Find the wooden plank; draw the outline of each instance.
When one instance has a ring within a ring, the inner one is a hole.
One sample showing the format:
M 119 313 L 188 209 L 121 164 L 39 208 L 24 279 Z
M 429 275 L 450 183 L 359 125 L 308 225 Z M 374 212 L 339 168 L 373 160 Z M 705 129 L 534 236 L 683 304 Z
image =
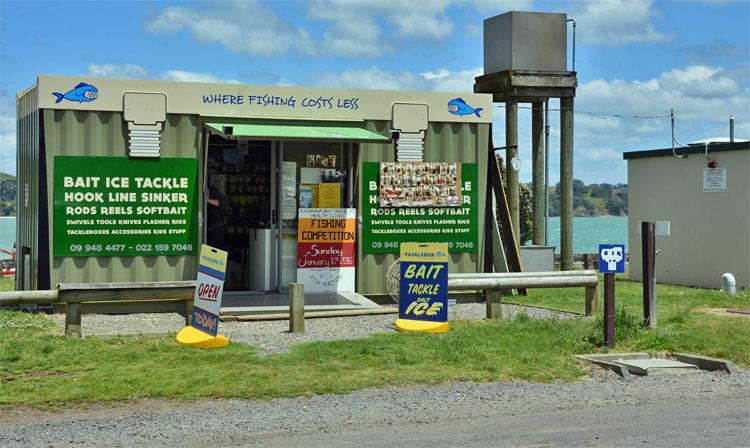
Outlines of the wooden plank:
M 162 313 L 174 313 L 183 314 L 185 311 L 185 301 L 181 300 L 172 300 L 168 301 L 162 300 L 150 301 L 128 302 L 124 301 L 116 302 L 96 302 L 80 303 L 81 314 L 95 313 L 93 314 L 106 314 L 115 315 L 119 314 Z M 54 306 L 56 313 L 60 307 L 64 307 L 64 304 Z
M 510 84 L 514 87 L 525 87 L 560 88 L 573 88 L 577 87 L 577 79 L 569 77 L 553 77 L 543 76 L 521 75 L 516 75 L 510 77 Z
M 195 280 L 190 281 L 151 282 L 126 282 L 104 283 L 58 283 L 57 288 L 60 290 L 96 290 L 119 289 L 145 289 L 168 288 L 195 288 Z
M 110 289 L 96 290 L 82 289 L 60 290 L 59 301 L 64 302 L 72 301 L 77 302 L 116 301 L 130 301 L 134 302 L 138 301 L 159 300 L 192 300 L 194 293 L 194 287 L 188 288 L 152 289 Z
M 499 223 L 502 228 L 501 234 L 511 241 L 503 241 L 505 257 L 510 272 L 523 272 L 520 257 L 519 247 L 512 224 L 508 205 L 502 180 L 499 162 L 494 152 L 494 148 L 491 147 L 489 157 L 488 164 L 493 167 L 492 171 L 492 178 L 490 183 L 492 187 L 497 201 L 498 211 L 500 214 L 500 219 Z M 521 288 L 518 293 L 525 295 L 526 291 Z
M 15 305 L 26 305 L 55 302 L 58 298 L 58 290 L 36 290 L 34 291 L 14 291 L 0 292 L 0 306 Z

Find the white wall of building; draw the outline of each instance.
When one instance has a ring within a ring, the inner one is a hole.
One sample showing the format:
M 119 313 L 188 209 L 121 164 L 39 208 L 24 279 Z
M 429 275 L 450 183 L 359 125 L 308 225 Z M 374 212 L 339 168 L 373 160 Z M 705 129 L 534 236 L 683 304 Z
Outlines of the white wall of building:
M 661 250 L 656 257 L 656 282 L 712 288 L 721 288 L 721 274 L 728 272 L 736 277 L 737 289 L 750 288 L 750 149 L 709 153 L 709 157 L 715 159 L 718 167 L 726 168 L 726 192 L 704 192 L 703 177 L 707 162 L 705 154 L 692 154 L 683 158 L 668 156 L 634 158 L 628 159 L 628 182 L 629 204 L 628 236 L 630 244 L 630 277 L 634 280 L 642 280 L 641 238 L 639 231 L 641 221 L 671 221 L 671 237 L 656 236 L 656 247 Z

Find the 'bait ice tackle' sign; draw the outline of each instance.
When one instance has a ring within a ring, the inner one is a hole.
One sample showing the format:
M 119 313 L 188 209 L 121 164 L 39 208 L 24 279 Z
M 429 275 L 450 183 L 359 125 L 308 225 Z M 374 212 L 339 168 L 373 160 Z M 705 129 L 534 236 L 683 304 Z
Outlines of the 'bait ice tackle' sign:
M 400 294 L 399 317 L 396 323 L 397 329 L 405 331 L 445 332 L 448 328 L 448 318 L 447 307 L 448 293 L 447 289 L 448 279 L 448 243 L 402 243 L 400 249 Z
M 227 252 L 222 251 L 206 245 L 202 245 L 200 255 L 193 310 L 191 318 L 191 326 L 212 336 L 216 336 L 218 328 L 221 303 L 225 273 L 227 262 Z

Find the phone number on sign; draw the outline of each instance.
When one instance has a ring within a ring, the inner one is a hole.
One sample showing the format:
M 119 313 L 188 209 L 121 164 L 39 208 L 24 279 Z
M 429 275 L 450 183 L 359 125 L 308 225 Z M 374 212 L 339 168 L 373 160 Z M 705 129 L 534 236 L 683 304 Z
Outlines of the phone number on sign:
M 189 252 L 193 250 L 193 244 L 138 244 L 129 246 L 124 244 L 74 244 L 69 247 L 71 252 L 81 253 L 96 252 L 105 252 L 109 253 L 124 252 L 142 252 L 147 253 L 184 252 Z
M 371 243 L 370 247 L 373 249 L 379 249 L 383 248 L 388 249 L 398 249 L 400 246 L 400 242 L 388 241 L 390 242 L 382 242 L 376 241 Z M 449 249 L 474 249 L 475 245 L 474 242 L 448 242 Z

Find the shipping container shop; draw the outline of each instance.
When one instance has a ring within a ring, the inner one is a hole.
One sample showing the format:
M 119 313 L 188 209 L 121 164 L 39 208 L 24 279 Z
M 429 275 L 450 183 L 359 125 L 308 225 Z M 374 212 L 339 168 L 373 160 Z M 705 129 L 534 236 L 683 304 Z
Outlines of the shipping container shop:
M 292 282 L 304 282 L 306 292 L 330 291 L 370 296 L 386 295 L 386 272 L 398 257 L 400 242 L 449 242 L 451 272 L 478 272 L 483 269 L 484 233 L 488 149 L 492 114 L 492 97 L 486 94 L 359 90 L 40 76 L 33 86 L 17 95 L 18 143 L 17 153 L 19 204 L 17 222 L 18 290 L 50 289 L 61 283 L 165 282 L 195 279 L 200 244 L 207 244 L 229 252 L 224 294 L 238 306 L 254 304 L 284 292 Z

